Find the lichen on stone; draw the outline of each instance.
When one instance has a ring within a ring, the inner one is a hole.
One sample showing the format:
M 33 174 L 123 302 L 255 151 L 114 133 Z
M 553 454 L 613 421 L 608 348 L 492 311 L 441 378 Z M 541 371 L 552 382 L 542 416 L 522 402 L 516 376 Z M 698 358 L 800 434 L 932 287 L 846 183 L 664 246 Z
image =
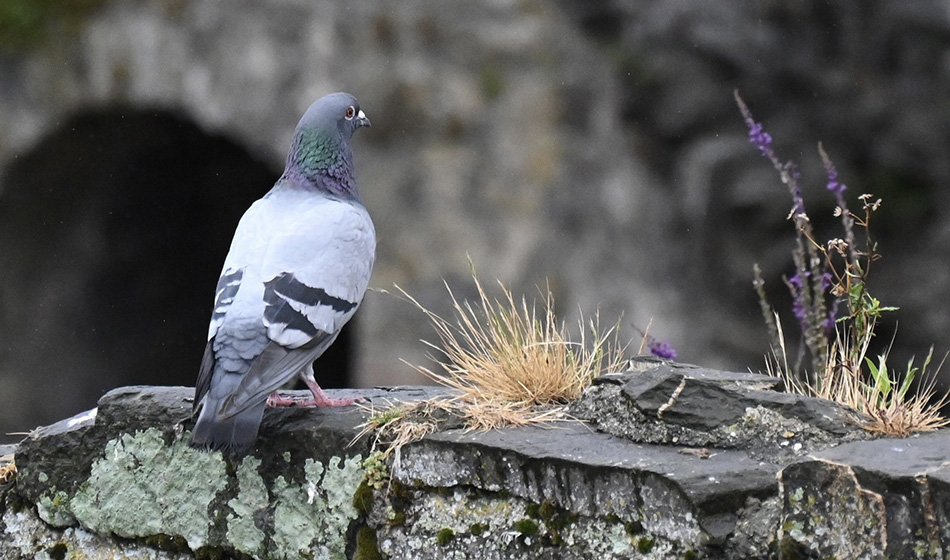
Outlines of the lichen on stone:
M 93 464 L 90 476 L 70 502 L 71 512 L 83 526 L 101 533 L 110 532 L 126 538 L 144 537 L 161 534 L 182 536 L 192 550 L 207 544 L 210 521 L 207 506 L 226 485 L 226 469 L 221 454 L 196 451 L 180 439 L 167 446 L 161 430 L 151 428 L 132 434 L 124 434 L 106 444 L 103 456 Z
M 302 484 L 289 483 L 283 476 L 278 476 L 272 487 L 275 501 L 273 541 L 284 558 L 299 558 L 301 554 L 312 554 L 315 558 L 344 559 L 346 543 L 345 535 L 350 523 L 359 516 L 353 504 L 353 497 L 363 477 L 362 458 L 358 455 L 346 459 L 341 463 L 340 457 L 331 457 L 326 466 L 308 457 L 304 466 L 304 480 Z
M 265 539 L 265 533 L 255 525 L 254 514 L 267 508 L 269 504 L 266 485 L 257 471 L 262 461 L 254 457 L 245 457 L 237 468 L 238 495 L 229 501 L 228 505 L 234 513 L 229 513 L 227 519 L 227 538 L 236 550 L 251 555 L 257 555 Z
M 40 518 L 45 522 L 55 527 L 65 527 L 76 524 L 76 520 L 70 508 L 70 496 L 66 493 L 52 488 L 40 498 L 37 504 L 37 512 Z

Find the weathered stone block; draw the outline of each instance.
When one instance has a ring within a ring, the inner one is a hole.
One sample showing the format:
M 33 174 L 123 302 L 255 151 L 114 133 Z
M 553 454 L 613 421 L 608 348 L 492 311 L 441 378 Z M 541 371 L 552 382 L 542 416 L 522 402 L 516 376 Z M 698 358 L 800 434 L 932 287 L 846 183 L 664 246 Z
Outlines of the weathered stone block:
M 17 482 L 0 487 L 0 558 L 84 557 L 181 559 L 200 558 L 443 559 L 645 559 L 940 558 L 948 548 L 950 508 L 950 434 L 944 431 L 914 438 L 869 440 L 852 425 L 836 425 L 838 414 L 813 418 L 792 404 L 799 398 L 770 390 L 772 379 L 641 360 L 646 371 L 610 375 L 598 380 L 569 410 L 579 421 L 485 432 L 444 431 L 407 445 L 384 460 L 371 452 L 369 437 L 350 445 L 370 408 L 267 409 L 258 445 L 245 457 L 193 450 L 186 445 L 191 419 L 191 388 L 129 387 L 108 393 L 95 410 L 36 431 L 16 448 Z M 447 394 L 436 387 L 362 390 L 371 406 Z M 718 398 L 748 405 L 730 425 L 716 425 Z M 688 398 L 692 408 L 671 419 L 658 412 L 669 389 L 665 411 L 681 406 L 677 399 Z

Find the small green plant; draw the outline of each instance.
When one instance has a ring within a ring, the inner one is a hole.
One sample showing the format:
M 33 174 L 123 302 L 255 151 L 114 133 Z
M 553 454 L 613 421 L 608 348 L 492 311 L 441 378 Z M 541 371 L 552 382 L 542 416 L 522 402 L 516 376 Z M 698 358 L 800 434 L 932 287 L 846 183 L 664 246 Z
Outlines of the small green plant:
M 836 198 L 835 216 L 840 219 L 845 237 L 818 243 L 798 184 L 799 174 L 794 163 L 780 161 L 772 146 L 772 138 L 753 117 L 737 91 L 735 98 L 749 130 L 749 139 L 773 165 L 792 196 L 793 206 L 788 218 L 796 225 L 796 244 L 792 254 L 796 274 L 783 279 L 793 298 L 792 310 L 802 335 L 802 345 L 790 366 L 780 317 L 767 301 L 761 269 L 755 264 L 753 283 L 772 342 L 772 356 L 767 362 L 768 371 L 783 378 L 788 389 L 795 392 L 814 395 L 850 406 L 864 415 L 864 426 L 872 431 L 901 436 L 917 431 L 932 430 L 950 424 L 938 411 L 950 398 L 947 392 L 935 401 L 935 370 L 929 370 L 933 353 L 932 347 L 922 365 L 916 368 L 912 358 L 903 372 L 888 366 L 889 347 L 875 362 L 867 355 L 878 321 L 884 313 L 896 311 L 896 307 L 885 306 L 868 292 L 868 281 L 873 263 L 879 259 L 878 247 L 870 232 L 871 215 L 880 208 L 882 201 L 869 194 L 859 196 L 863 212 L 857 215 L 849 210 L 844 194 L 847 187 L 839 181 L 836 169 L 820 142 L 817 147 L 828 178 L 827 188 Z M 812 370 L 802 367 L 807 354 Z M 864 232 L 860 242 L 855 232 Z
M 387 465 L 385 461 L 385 453 L 378 451 L 374 451 L 363 461 L 364 475 L 364 479 L 368 488 L 381 489 L 391 476 Z

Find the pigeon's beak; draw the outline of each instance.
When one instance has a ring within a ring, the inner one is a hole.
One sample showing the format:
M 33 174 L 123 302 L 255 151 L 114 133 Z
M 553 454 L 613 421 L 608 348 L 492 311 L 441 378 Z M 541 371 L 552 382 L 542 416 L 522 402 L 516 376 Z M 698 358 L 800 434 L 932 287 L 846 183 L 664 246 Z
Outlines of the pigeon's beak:
M 370 127 L 371 123 L 362 110 L 360 110 L 357 115 L 357 125 L 361 127 Z

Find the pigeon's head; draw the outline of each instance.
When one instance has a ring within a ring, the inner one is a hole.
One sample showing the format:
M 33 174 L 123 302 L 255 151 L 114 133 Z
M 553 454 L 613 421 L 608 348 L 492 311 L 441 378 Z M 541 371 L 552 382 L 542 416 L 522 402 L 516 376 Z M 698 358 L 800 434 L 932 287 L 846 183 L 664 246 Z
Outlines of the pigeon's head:
M 314 102 L 307 110 L 299 122 L 297 128 L 297 132 L 310 131 L 331 136 L 335 134 L 347 141 L 357 129 L 363 126 L 370 126 L 370 122 L 361 109 L 355 97 L 347 93 L 340 92 L 327 95 Z
M 296 128 L 284 176 L 296 182 L 303 182 L 339 194 L 357 196 L 353 174 L 352 151 L 348 142 L 357 128 L 370 126 L 370 122 L 352 95 L 340 92 L 327 95 L 317 100 L 307 109 Z

